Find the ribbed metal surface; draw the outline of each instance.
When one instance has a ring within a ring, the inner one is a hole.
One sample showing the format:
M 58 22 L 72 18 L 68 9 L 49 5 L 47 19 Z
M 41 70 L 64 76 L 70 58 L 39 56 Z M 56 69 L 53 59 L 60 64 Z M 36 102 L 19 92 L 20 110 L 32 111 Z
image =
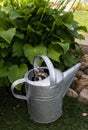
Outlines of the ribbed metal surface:
M 39 67 L 40 70 L 45 70 L 45 69 L 49 71 L 49 76 L 44 79 L 40 81 L 32 81 L 33 76 L 33 69 L 32 69 L 25 74 L 24 78 L 17 80 L 12 84 L 11 89 L 13 94 L 16 98 L 23 99 L 27 101 L 27 104 L 28 112 L 33 120 L 34 120 L 41 123 L 48 123 L 52 122 L 56 120 L 61 116 L 62 112 L 62 106 L 63 98 L 65 95 L 73 80 L 73 79 L 81 64 L 79 63 L 74 66 L 66 71 L 67 72 L 61 72 L 61 71 L 54 68 L 52 63 L 48 57 L 46 56 L 39 56 L 35 58 L 34 63 L 34 68 L 37 67 L 38 67 L 38 61 L 41 57 L 45 62 L 47 67 Z M 14 89 L 18 84 L 22 83 L 25 82 L 25 84 L 26 96 L 16 94 L 15 92 L 14 94 Z

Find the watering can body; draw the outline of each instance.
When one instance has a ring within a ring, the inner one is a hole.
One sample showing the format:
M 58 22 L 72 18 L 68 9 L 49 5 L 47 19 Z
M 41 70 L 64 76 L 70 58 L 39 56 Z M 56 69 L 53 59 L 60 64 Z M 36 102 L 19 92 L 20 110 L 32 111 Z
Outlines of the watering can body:
M 27 101 L 27 104 L 28 112 L 32 119 L 38 122 L 43 123 L 49 123 L 53 122 L 59 118 L 62 114 L 62 110 L 63 98 L 65 95 L 72 82 L 75 75 L 76 75 L 78 68 L 79 70 L 80 64 L 80 63 L 77 64 L 65 72 L 64 73 L 59 70 L 55 69 L 52 63 L 48 57 L 46 56 L 37 56 L 34 61 L 34 68 L 38 68 L 38 61 L 41 57 L 45 62 L 47 67 L 39 67 L 40 70 L 44 70 L 49 71 L 49 76 L 42 80 L 38 81 L 32 81 L 32 79 L 34 75 L 33 70 L 35 69 L 32 69 L 26 73 L 23 79 L 16 80 L 12 85 L 11 88 L 12 92 L 15 97 L 19 99 L 23 99 Z M 14 94 L 14 88 L 20 83 L 22 83 L 25 82 L 25 86 L 26 96 L 16 94 L 15 92 Z

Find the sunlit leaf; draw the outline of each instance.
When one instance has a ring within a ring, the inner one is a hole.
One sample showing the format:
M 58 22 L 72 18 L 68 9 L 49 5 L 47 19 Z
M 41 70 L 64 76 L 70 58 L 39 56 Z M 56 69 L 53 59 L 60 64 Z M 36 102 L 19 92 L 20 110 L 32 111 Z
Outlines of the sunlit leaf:
M 68 23 L 72 22 L 73 18 L 73 13 L 69 11 L 70 12 L 65 12 L 62 16 L 62 21 L 63 19 L 64 23 Z
M 33 47 L 33 46 L 29 44 L 25 44 L 24 49 L 24 53 L 26 57 L 30 62 L 32 65 L 33 63 L 34 57 L 38 55 L 46 55 L 47 53 L 47 48 L 42 45 L 40 45 Z
M 67 54 L 63 56 L 63 59 L 65 66 L 70 67 L 77 63 L 77 61 L 74 55 L 70 52 L 67 53 Z
M 56 44 L 60 45 L 63 49 L 64 51 L 64 55 L 69 49 L 69 43 L 56 42 L 52 42 L 52 44 Z
M 10 43 L 14 36 L 16 32 L 16 29 L 15 28 L 11 28 L 7 30 L 0 30 L 0 37 L 1 37 L 8 43 Z
M 10 16 L 9 14 L 9 19 L 13 20 L 19 18 L 23 17 L 19 14 L 19 13 L 15 11 L 11 11 Z
M 51 59 L 55 61 L 60 62 L 60 60 L 61 52 L 56 51 L 56 50 L 51 47 L 49 47 L 48 51 L 48 55 Z
M 13 66 L 9 67 L 8 77 L 11 83 L 16 80 L 22 78 L 23 78 L 25 73 L 28 69 L 26 64 L 21 64 L 20 66 L 16 65 L 11 65 Z

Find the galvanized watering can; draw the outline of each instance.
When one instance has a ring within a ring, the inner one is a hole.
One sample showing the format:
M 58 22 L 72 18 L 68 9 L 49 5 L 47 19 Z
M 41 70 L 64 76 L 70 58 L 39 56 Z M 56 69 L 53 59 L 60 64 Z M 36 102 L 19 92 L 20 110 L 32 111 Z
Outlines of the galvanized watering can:
M 52 63 L 48 57 L 43 55 L 35 57 L 34 62 L 34 69 L 33 69 L 32 69 L 25 74 L 24 78 L 20 79 L 19 79 L 14 82 L 13 83 L 11 87 L 12 92 L 15 97 L 19 99 L 23 99 L 27 101 L 28 112 L 32 119 L 35 121 L 42 123 L 49 123 L 53 122 L 59 118 L 61 116 L 62 112 L 62 108 L 63 98 L 65 95 L 73 80 L 73 79 L 77 72 L 81 64 L 79 63 L 75 65 L 71 68 L 64 72 L 62 72 L 59 70 L 55 69 Z M 38 68 L 42 71 L 46 71 L 48 72 L 48 76 L 44 79 L 36 81 L 33 81 L 34 74 L 34 70 L 35 69 Z M 25 82 L 25 86 L 26 96 L 22 95 L 19 95 L 14 92 L 14 88 L 19 84 L 22 83 Z M 44 61 L 47 67 L 40 67 L 38 66 L 38 62 L 41 57 Z

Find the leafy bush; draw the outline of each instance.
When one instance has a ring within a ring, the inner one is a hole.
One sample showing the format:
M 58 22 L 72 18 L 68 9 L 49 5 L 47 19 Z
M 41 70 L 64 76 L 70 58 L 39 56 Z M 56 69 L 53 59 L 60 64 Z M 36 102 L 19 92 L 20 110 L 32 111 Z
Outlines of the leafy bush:
M 52 60 L 56 68 L 65 69 L 72 66 L 72 65 L 76 64 L 78 58 L 80 54 L 79 53 L 79 47 L 77 43 L 75 42 L 75 38 L 81 39 L 84 37 L 80 34 L 78 34 L 78 30 L 82 29 L 74 19 L 73 14 L 72 12 L 64 12 L 64 8 L 59 9 L 51 7 L 49 1 L 41 0 L 30 0 L 30 2 L 26 1 L 26 4 L 22 4 L 18 2 L 18 3 L 14 1 L 15 2 L 9 2 L 0 8 L 0 86 L 8 86 L 15 80 L 19 78 L 22 78 L 25 72 L 32 67 L 33 63 L 34 56 L 41 55 L 41 54 L 46 55 Z

